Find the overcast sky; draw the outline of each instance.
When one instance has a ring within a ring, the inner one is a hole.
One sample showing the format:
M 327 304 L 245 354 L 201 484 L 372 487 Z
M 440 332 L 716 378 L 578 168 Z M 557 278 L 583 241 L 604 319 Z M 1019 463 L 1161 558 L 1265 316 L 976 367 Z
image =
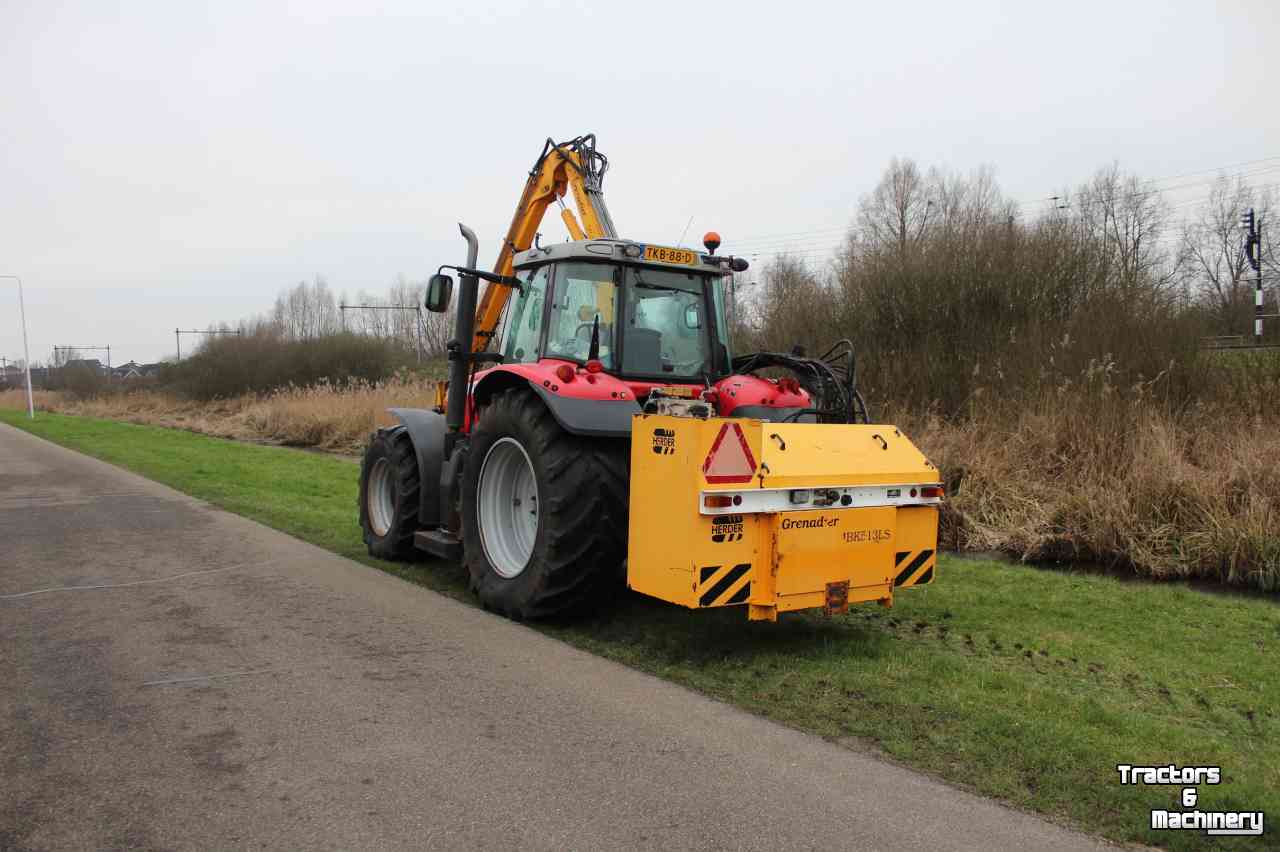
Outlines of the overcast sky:
M 422 280 L 440 263 L 464 260 L 455 222 L 464 220 L 482 236 L 482 261 L 492 259 L 529 167 L 545 139 L 595 132 L 612 165 L 605 190 L 615 220 L 626 237 L 675 244 L 692 216 L 687 244 L 714 227 L 735 254 L 789 249 L 820 261 L 894 154 L 963 171 L 990 164 L 1007 194 L 1033 212 L 1044 198 L 1113 162 L 1151 179 L 1196 174 L 1167 184 L 1177 200 L 1203 196 L 1211 170 L 1248 171 L 1258 183 L 1280 181 L 1280 112 L 1275 105 L 1280 6 L 1275 0 L 1204 2 L 834 2 L 538 4 L 422 1 L 399 3 L 83 2 L 2 0 L 0 12 L 0 271 L 24 278 L 33 360 L 45 361 L 54 344 L 111 344 L 113 362 L 156 360 L 174 352 L 174 327 L 200 328 L 267 310 L 282 287 L 320 275 L 337 291 L 384 290 L 399 274 Z M 0 279 L 0 356 L 22 356 L 14 282 Z M 544 234 L 563 239 L 561 222 L 549 215 Z

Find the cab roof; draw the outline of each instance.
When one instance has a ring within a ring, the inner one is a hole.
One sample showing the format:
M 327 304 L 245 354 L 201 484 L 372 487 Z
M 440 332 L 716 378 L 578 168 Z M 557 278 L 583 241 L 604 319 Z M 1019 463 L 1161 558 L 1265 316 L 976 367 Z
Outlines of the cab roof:
M 575 259 L 601 261 L 611 261 L 629 264 L 719 275 L 729 274 L 729 256 L 714 256 L 686 248 L 679 248 L 627 240 L 602 238 L 552 244 L 516 253 L 513 258 L 514 269 L 524 269 L 554 261 Z

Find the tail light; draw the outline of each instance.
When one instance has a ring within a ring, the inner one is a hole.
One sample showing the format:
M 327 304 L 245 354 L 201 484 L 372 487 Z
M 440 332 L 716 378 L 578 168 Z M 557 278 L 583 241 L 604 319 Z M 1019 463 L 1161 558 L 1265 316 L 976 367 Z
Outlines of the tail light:
M 574 379 L 575 372 L 573 367 L 567 364 L 562 364 L 556 367 L 555 372 L 561 382 L 568 383 Z
M 920 489 L 920 496 L 925 499 L 942 499 L 945 495 L 945 491 L 943 486 L 939 485 L 925 486 Z
M 741 505 L 742 501 L 741 495 L 717 495 L 704 495 L 704 506 L 707 508 L 728 508 L 732 506 Z

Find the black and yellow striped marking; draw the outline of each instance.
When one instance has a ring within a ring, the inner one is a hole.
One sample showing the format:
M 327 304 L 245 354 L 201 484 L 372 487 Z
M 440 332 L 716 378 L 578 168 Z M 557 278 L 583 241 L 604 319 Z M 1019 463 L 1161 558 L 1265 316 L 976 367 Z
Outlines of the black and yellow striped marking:
M 901 587 L 928 584 L 934 579 L 935 551 L 931 549 L 925 549 L 920 551 L 909 551 L 897 552 L 895 556 L 895 569 L 897 573 L 894 582 L 894 587 Z
M 750 571 L 752 566 L 749 562 L 730 567 L 722 566 L 708 566 L 700 568 L 698 590 L 700 607 L 720 606 L 746 603 L 751 593 Z

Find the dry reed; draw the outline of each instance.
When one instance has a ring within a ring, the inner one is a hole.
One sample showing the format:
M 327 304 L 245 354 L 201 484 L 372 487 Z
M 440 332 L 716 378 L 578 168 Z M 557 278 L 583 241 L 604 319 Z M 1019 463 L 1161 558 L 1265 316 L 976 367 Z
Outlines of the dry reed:
M 887 417 L 903 427 L 944 471 L 949 493 L 943 528 L 943 545 L 960 550 L 1000 551 L 1024 560 L 1094 561 L 1154 578 L 1197 578 L 1267 590 L 1280 589 L 1280 473 L 1272 461 L 1280 457 L 1280 424 L 1274 416 L 1204 403 L 1172 411 L 1143 386 L 1119 391 L 1108 384 L 1103 380 L 1046 393 L 1039 399 L 985 403 L 979 391 L 964 420 L 910 414 Z M 392 423 L 388 406 L 429 407 L 434 399 L 434 381 L 400 376 L 385 382 L 287 388 L 268 394 L 200 404 L 152 390 L 76 401 L 55 393 L 39 392 L 36 403 L 43 410 L 167 426 L 223 437 L 358 453 L 373 427 Z M 13 390 L 0 393 L 0 407 L 25 408 L 25 395 Z
M 1268 462 L 1280 453 L 1280 424 L 1204 406 L 1177 415 L 1138 400 L 1091 400 L 1076 398 L 983 415 L 961 425 L 929 417 L 906 427 L 944 472 L 950 486 L 943 532 L 944 546 L 961 550 L 998 551 L 1029 561 L 1093 562 L 1159 579 L 1203 579 L 1273 591 L 1280 588 L 1280 473 Z
M 359 453 L 373 428 L 395 422 L 386 409 L 394 406 L 429 407 L 434 403 L 435 381 L 399 374 L 381 383 L 355 381 L 341 385 L 323 382 L 307 387 L 286 387 L 264 395 L 249 394 L 225 400 L 201 402 L 154 390 L 141 390 L 77 400 L 65 393 L 42 391 L 36 393 L 36 407 L 41 410 L 182 429 L 218 437 L 321 449 L 341 453 Z M 11 390 L 0 392 L 0 408 L 26 408 L 25 396 Z

